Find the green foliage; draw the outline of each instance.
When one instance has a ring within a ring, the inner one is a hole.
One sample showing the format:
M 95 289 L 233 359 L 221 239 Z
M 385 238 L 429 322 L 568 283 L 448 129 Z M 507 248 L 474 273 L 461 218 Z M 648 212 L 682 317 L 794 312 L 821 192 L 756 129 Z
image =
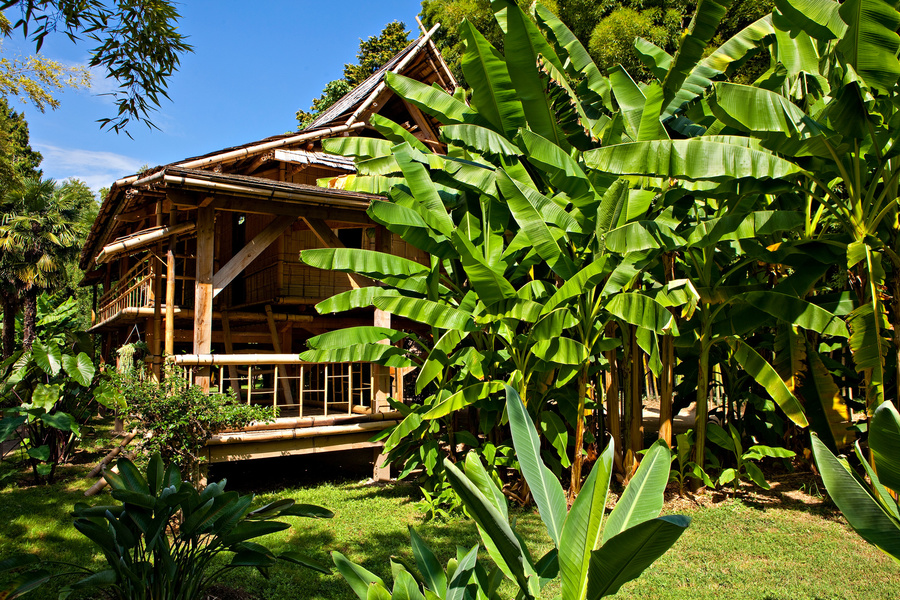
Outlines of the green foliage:
M 886 402 L 877 408 L 869 427 L 869 446 L 871 466 L 857 441 L 856 455 L 871 483 L 871 488 L 862 476 L 849 467 L 846 460 L 840 460 L 816 436 L 812 436 L 812 449 L 814 457 L 829 495 L 853 528 L 861 537 L 900 562 L 900 508 L 896 492 L 900 487 L 900 414 L 891 402 Z
M 32 468 L 36 483 L 53 482 L 57 467 L 72 455 L 80 437 L 80 428 L 93 414 L 96 403 L 105 400 L 93 386 L 102 379 L 91 356 L 93 349 L 89 337 L 74 328 L 78 306 L 72 299 L 55 308 L 43 296 L 38 303 L 37 337 L 31 349 L 18 351 L 0 364 L 0 406 L 5 407 L 0 425 L 0 442 L 14 440 L 20 444 L 21 456 Z
M 694 437 L 692 429 L 676 435 L 676 447 L 672 454 L 672 466 L 668 480 L 677 483 L 680 495 L 684 497 L 685 484 L 691 479 L 699 481 L 709 487 L 715 487 L 714 483 L 703 467 L 690 458 L 694 444 Z
M 91 51 L 88 67 L 102 67 L 108 76 L 116 80 L 120 87 L 111 94 L 117 108 L 115 116 L 99 119 L 100 124 L 116 132 L 127 131 L 128 124 L 136 121 L 154 127 L 149 114 L 158 107 L 163 98 L 167 98 L 168 79 L 179 67 L 181 55 L 193 50 L 177 27 L 179 16 L 174 3 L 165 1 L 146 3 L 136 3 L 120 0 L 112 5 L 95 0 L 80 3 L 69 0 L 8 0 L 2 4 L 2 10 L 19 9 L 20 17 L 14 25 L 15 29 L 21 28 L 24 36 L 30 35 L 39 51 L 46 36 L 55 31 L 65 32 L 73 41 L 83 36 L 97 44 Z
M 74 507 L 75 528 L 98 547 L 107 562 L 107 569 L 95 572 L 81 565 L 67 565 L 75 570 L 53 574 L 45 567 L 58 562 L 53 560 L 41 561 L 35 555 L 18 555 L 0 562 L 0 571 L 31 566 L 19 586 L 6 597 L 13 599 L 56 577 L 90 574 L 62 590 L 63 598 L 77 591 L 99 588 L 101 592 L 120 599 L 192 600 L 199 597 L 227 571 L 251 566 L 268 578 L 270 568 L 280 560 L 328 573 L 328 569 L 309 557 L 294 551 L 277 554 L 253 539 L 270 533 L 287 529 L 292 525 L 275 519 L 289 517 L 332 518 L 332 512 L 318 506 L 297 504 L 291 499 L 278 500 L 256 509 L 251 509 L 253 497 L 225 491 L 225 481 L 210 484 L 200 492 L 182 478 L 180 471 L 173 464 L 165 468 L 159 454 L 150 459 L 145 477 L 127 458 L 117 462 L 119 473 L 104 473 L 112 489 L 112 496 L 120 504 L 92 507 L 80 502 Z M 230 562 L 219 568 L 213 567 L 213 561 L 222 554 L 231 556 Z
M 741 479 L 748 479 L 758 486 L 764 489 L 771 489 L 758 465 L 754 462 L 766 457 L 775 458 L 789 458 L 795 456 L 795 452 L 782 448 L 774 448 L 756 443 L 744 451 L 740 436 L 736 428 L 728 422 L 728 432 L 716 423 L 709 423 L 708 428 L 709 440 L 731 454 L 734 462 L 734 466 L 722 469 L 717 481 L 718 485 L 733 483 L 735 491 Z
M 409 44 L 409 33 L 402 22 L 393 21 L 385 26 L 377 36 L 371 36 L 366 40 L 360 40 L 357 56 L 358 63 L 349 63 L 344 65 L 343 78 L 329 82 L 319 97 L 313 99 L 309 112 L 299 109 L 296 114 L 299 129 L 304 129 L 322 113 L 383 66 Z
M 676 8 L 657 8 L 638 10 L 626 6 L 617 8 L 597 22 L 590 34 L 588 49 L 600 69 L 607 71 L 620 64 L 631 74 L 641 80 L 648 80 L 651 74 L 634 51 L 634 38 L 641 37 L 664 49 L 671 51 L 674 47 L 681 29 L 682 13 Z
M 144 449 L 152 454 L 159 453 L 167 463 L 172 463 L 188 473 L 202 460 L 201 452 L 212 435 L 226 428 L 240 428 L 254 421 L 271 422 L 274 418 L 271 408 L 243 404 L 237 401 L 234 396 L 212 392 L 208 394 L 179 375 L 175 369 L 167 370 L 162 382 L 155 382 L 148 378 L 137 377 L 135 373 L 118 374 L 112 379 L 129 413 L 150 436 L 144 442 Z

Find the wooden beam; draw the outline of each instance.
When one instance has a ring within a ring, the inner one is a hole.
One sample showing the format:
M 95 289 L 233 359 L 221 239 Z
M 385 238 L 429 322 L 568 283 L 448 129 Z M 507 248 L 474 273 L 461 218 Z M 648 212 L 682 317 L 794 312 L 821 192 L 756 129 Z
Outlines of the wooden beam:
M 248 266 L 292 225 L 294 221 L 288 218 L 283 218 L 276 216 L 266 228 L 258 234 L 237 253 L 214 275 L 212 283 L 213 289 L 213 297 L 217 296 L 230 282 Z
M 428 120 L 418 107 L 404 100 L 403 99 L 404 104 L 410 113 L 420 130 L 431 140 L 439 143 L 439 139 Z
M 381 412 L 390 408 L 387 399 L 391 394 L 390 385 L 390 368 L 372 363 L 372 376 L 374 385 L 372 403 L 373 412 Z M 380 225 L 376 228 L 375 247 L 376 251 L 390 253 L 392 240 L 390 231 Z M 377 327 L 391 328 L 391 313 L 379 309 L 375 309 L 373 325 Z M 383 339 L 378 343 L 389 344 L 388 339 Z M 376 464 L 381 459 L 376 456 Z
M 161 376 L 162 353 L 162 304 L 163 300 L 162 275 L 162 265 L 158 258 L 151 258 L 152 271 L 154 315 L 152 321 L 152 342 L 150 349 L 152 358 L 151 371 L 153 378 L 158 382 Z M 156 227 L 161 227 L 163 222 L 163 212 L 162 199 L 156 201 Z M 155 248 L 157 256 L 162 254 L 162 238 L 160 238 Z
M 218 195 L 212 205 L 218 210 L 258 214 L 299 217 L 306 217 L 366 225 L 374 224 L 364 211 L 344 208 L 315 206 L 271 200 Z
M 271 337 L 273 347 L 275 354 L 281 354 L 282 350 L 280 336 L 276 326 L 271 306 L 266 304 L 265 308 L 267 321 Z M 290 381 L 285 377 L 286 373 L 285 369 L 280 366 L 276 368 L 278 376 L 281 381 L 286 401 L 289 405 L 293 403 L 293 399 L 290 387 Z
M 346 248 L 338 237 L 331 229 L 324 220 L 303 216 L 304 219 L 310 228 L 320 241 L 326 248 Z M 356 289 L 372 285 L 371 280 L 353 273 L 346 273 L 350 281 L 351 288 Z
M 149 231 L 135 235 L 130 236 L 122 240 L 113 242 L 103 247 L 95 260 L 98 264 L 105 262 L 114 256 L 124 253 L 124 252 L 151 245 L 169 236 L 189 232 L 195 228 L 195 223 L 183 223 L 183 224 L 167 227 L 157 227 Z
M 198 354 L 209 354 L 211 350 L 211 340 L 213 312 L 213 271 L 215 227 L 215 210 L 210 207 L 198 208 L 197 223 L 197 246 L 196 269 L 194 315 L 194 336 L 193 353 Z M 205 392 L 209 392 L 210 380 L 210 368 L 202 368 L 195 379 L 195 383 Z

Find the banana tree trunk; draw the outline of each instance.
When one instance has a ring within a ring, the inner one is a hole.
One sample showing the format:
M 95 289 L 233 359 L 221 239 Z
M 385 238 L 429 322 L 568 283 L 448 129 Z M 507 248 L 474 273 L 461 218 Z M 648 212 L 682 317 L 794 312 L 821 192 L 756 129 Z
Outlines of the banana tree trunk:
M 706 436 L 708 415 L 708 382 L 710 346 L 705 328 L 700 340 L 701 348 L 698 366 L 696 406 L 695 425 L 695 462 L 699 465 L 704 465 Z
M 642 391 L 644 379 L 644 353 L 638 344 L 636 334 L 637 328 L 632 325 L 631 330 L 632 357 L 631 386 L 631 398 L 629 402 L 631 413 L 630 449 L 633 456 L 632 460 L 636 463 L 638 454 L 643 448 L 643 396 Z
M 581 485 L 581 476 L 583 457 L 583 439 L 585 420 L 585 402 L 587 390 L 588 371 L 589 363 L 585 362 L 582 367 L 578 382 L 578 406 L 575 433 L 574 458 L 571 469 L 571 478 L 570 495 L 573 500 L 580 491 Z
M 900 266 L 894 264 L 891 280 L 891 292 L 892 298 L 891 303 L 890 320 L 893 330 L 893 338 L 896 357 L 895 358 L 896 365 L 895 388 L 895 403 L 900 403 Z
M 617 471 L 624 473 L 624 467 L 622 457 L 623 443 L 621 432 L 621 423 L 619 391 L 619 376 L 617 354 L 617 349 L 606 352 L 606 358 L 608 362 L 608 370 L 604 373 L 605 383 L 605 388 L 607 424 L 611 440 L 614 444 L 614 461 Z M 611 323 L 607 325 L 605 336 L 610 338 L 615 335 L 615 324 Z
M 670 335 L 665 335 L 662 340 L 661 351 L 663 364 L 659 382 L 659 398 L 660 406 L 659 429 L 659 438 L 665 441 L 667 445 L 672 446 L 674 371 L 674 337 Z

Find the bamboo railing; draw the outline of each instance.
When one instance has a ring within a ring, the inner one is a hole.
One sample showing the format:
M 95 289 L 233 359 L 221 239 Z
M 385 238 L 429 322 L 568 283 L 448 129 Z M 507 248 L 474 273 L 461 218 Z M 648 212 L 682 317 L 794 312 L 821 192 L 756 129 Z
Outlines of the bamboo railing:
M 113 287 L 98 299 L 97 323 L 102 323 L 112 318 L 125 309 L 132 308 L 150 308 L 154 306 L 153 281 L 154 273 L 151 264 L 152 259 L 147 259 L 138 263 L 125 273 Z M 175 280 L 184 282 L 176 291 L 176 308 L 190 305 L 193 288 L 186 282 L 193 281 L 194 277 L 178 276 Z M 160 275 L 165 289 L 166 275 L 165 269 L 161 266 L 162 271 Z
M 184 376 L 192 383 L 199 368 L 210 368 L 211 387 L 222 393 L 234 393 L 239 400 L 246 403 L 272 407 L 275 416 L 289 412 L 292 417 L 367 414 L 375 413 L 376 382 L 371 364 L 362 362 L 338 363 L 312 363 L 299 360 L 296 355 L 264 354 L 245 355 L 233 354 L 229 355 L 185 355 L 173 357 L 174 363 L 184 369 Z

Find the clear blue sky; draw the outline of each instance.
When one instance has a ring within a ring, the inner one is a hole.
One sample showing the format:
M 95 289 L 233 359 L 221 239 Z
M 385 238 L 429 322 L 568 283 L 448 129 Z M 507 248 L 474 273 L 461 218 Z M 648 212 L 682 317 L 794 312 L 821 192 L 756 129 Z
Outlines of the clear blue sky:
M 31 146 L 45 156 L 42 165 L 45 177 L 62 180 L 73 176 L 83 180 L 95 191 L 145 165 L 156 166 L 297 129 L 294 114 L 298 108 L 306 109 L 328 81 L 341 77 L 344 63 L 354 62 L 360 39 L 375 35 L 391 20 L 402 20 L 415 37 L 419 33 L 415 18 L 421 5 L 418 0 L 341 1 L 271 0 L 253 2 L 190 0 L 180 5 L 180 28 L 196 51 L 183 57 L 180 69 L 169 82 L 170 103 L 165 101 L 153 118 L 160 132 L 135 123 L 129 130 L 134 138 L 100 130 L 96 119 L 113 116 L 114 105 L 98 93 L 111 88 L 100 72 L 95 73 L 93 91 L 68 91 L 60 95 L 61 108 L 42 114 L 32 106 L 13 102 L 17 110 L 24 110 L 30 129 Z M 86 63 L 90 48 L 89 41 L 74 45 L 63 34 L 47 38 L 40 53 L 66 64 Z M 22 42 L 20 29 L 12 38 L 2 42 L 5 56 L 33 53 L 33 44 Z M 6 14 L 14 23 L 17 15 L 10 11 Z

